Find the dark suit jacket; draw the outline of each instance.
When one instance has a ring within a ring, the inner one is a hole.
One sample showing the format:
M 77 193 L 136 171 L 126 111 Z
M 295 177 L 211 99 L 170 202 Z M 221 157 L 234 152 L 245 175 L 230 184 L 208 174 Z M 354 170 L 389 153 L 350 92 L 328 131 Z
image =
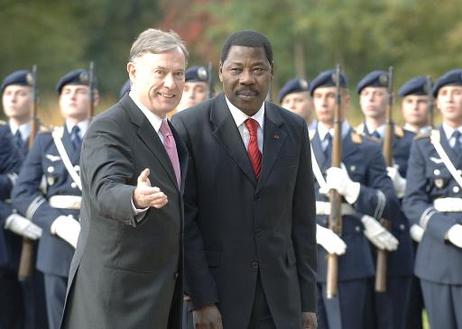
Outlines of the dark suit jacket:
M 114 106 L 93 121 L 84 139 L 81 156 L 81 172 L 83 191 L 81 218 L 82 229 L 77 248 L 71 267 L 69 289 L 63 323 L 64 328 L 128 329 L 179 328 L 182 296 L 182 232 L 183 210 L 182 192 L 187 163 L 186 149 L 177 135 L 173 130 L 179 154 L 182 177 L 181 189 L 178 189 L 173 169 L 162 142 L 146 117 L 127 94 Z M 150 168 L 150 180 L 153 186 L 158 186 L 168 197 L 169 203 L 161 209 L 150 208 L 139 223 L 135 217 L 131 202 L 138 176 L 144 168 Z
M 316 256 L 314 195 L 307 127 L 303 120 L 271 103 L 265 103 L 263 154 L 261 178 L 257 181 L 251 167 L 243 142 L 222 94 L 213 99 L 174 116 L 172 122 L 187 145 L 190 157 L 185 194 L 185 272 L 186 290 L 196 308 L 211 303 L 217 303 L 222 316 L 225 329 L 247 328 L 253 304 L 258 273 L 277 328 L 301 328 L 301 311 L 316 311 L 315 280 Z

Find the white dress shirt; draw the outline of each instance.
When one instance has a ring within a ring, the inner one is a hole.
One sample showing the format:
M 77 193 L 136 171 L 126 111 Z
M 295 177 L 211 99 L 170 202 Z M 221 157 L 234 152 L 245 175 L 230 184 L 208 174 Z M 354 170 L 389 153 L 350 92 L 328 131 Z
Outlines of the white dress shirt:
M 12 134 L 14 137 L 16 133 L 19 129 L 20 132 L 22 141 L 25 142 L 29 137 L 31 133 L 32 129 L 32 122 L 25 123 L 18 126 L 16 125 L 10 120 L 9 122 L 9 126 Z
M 442 125 L 443 131 L 444 131 L 449 144 L 451 148 L 455 146 L 456 140 L 454 136 L 452 136 L 452 135 L 456 129 L 460 132 L 462 133 L 462 126 L 459 126 L 459 127 L 455 129 L 451 127 L 444 123 Z M 462 140 L 461 141 L 462 143 Z
M 228 107 L 235 122 L 240 134 L 245 147 L 247 149 L 250 139 L 250 135 L 248 130 L 244 123 L 249 117 L 257 121 L 259 126 L 257 131 L 258 147 L 261 153 L 263 154 L 263 136 L 264 123 L 265 103 L 263 103 L 261 107 L 254 115 L 250 117 L 236 107 L 229 101 L 227 97 L 225 97 Z
M 328 143 L 328 140 L 324 137 L 326 137 L 327 133 L 330 133 L 333 138 L 334 134 L 334 128 L 330 128 L 330 129 L 321 122 L 317 122 L 317 130 L 319 138 L 320 138 L 321 144 L 323 151 L 325 151 L 327 147 Z M 349 124 L 346 120 L 342 122 L 342 139 L 347 135 L 350 129 L 350 125 Z
M 129 94 L 130 97 L 137 106 L 148 120 L 151 125 L 154 129 L 163 143 L 164 142 L 162 134 L 160 132 L 160 127 L 164 118 L 162 118 L 152 112 L 138 100 L 132 91 L 130 91 Z
M 81 139 L 83 139 L 84 136 L 87 131 L 89 126 L 90 121 L 89 119 L 87 120 L 81 121 L 76 124 L 79 128 L 80 129 L 78 134 Z M 72 130 L 72 128 L 76 125 L 68 120 L 66 120 L 65 124 L 68 133 L 71 134 Z

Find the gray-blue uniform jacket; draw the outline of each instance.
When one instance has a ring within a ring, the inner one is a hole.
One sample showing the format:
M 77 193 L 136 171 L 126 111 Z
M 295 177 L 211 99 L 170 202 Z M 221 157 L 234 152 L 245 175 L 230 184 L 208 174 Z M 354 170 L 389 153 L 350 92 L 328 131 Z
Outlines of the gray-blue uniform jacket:
M 43 229 L 42 236 L 39 241 L 37 260 L 37 268 L 43 273 L 67 277 L 74 250 L 69 244 L 60 238 L 50 233 L 50 226 L 59 215 L 71 215 L 78 220 L 80 210 L 55 208 L 49 204 L 50 197 L 58 195 L 70 195 L 81 196 L 81 192 L 67 171 L 55 145 L 51 132 L 44 132 L 38 134 L 32 148 L 29 152 L 12 193 L 13 203 L 20 213 L 31 220 Z M 65 126 L 62 140 L 73 166 L 78 166 L 80 152 L 74 152 L 69 134 Z M 46 181 L 46 192 L 39 190 L 43 175 Z
M 21 242 L 16 234 L 5 229 L 4 230 L 5 220 L 14 212 L 10 203 L 5 201 L 10 198 L 10 193 L 13 186 L 12 181 L 10 177 L 15 176 L 19 170 L 20 164 L 20 160 L 19 155 L 8 133 L 8 130 L 2 128 L 7 125 L 2 125 L 0 131 L 0 269 L 5 268 L 11 270 L 17 269 Z
M 357 213 L 366 214 L 379 219 L 384 218 L 394 221 L 397 217 L 396 212 L 399 207 L 399 203 L 394 193 L 392 181 L 386 174 L 385 164 L 379 144 L 366 137 L 361 136 L 350 128 L 349 132 L 342 138 L 343 146 L 342 161 L 345 165 L 351 180 L 361 183 L 359 196 L 353 206 Z M 339 257 L 339 281 L 368 278 L 373 277 L 375 273 L 373 260 L 369 243 L 363 232 L 364 228 L 359 216 L 345 215 L 342 218 L 343 227 L 341 236 L 347 245 L 346 253 Z M 311 142 L 316 159 L 323 174 L 330 167 L 330 163 L 326 163 L 319 135 L 317 131 Z M 326 282 L 327 262 L 318 261 L 318 281 Z M 316 200 L 328 202 L 328 196 L 319 193 L 319 183 L 315 181 Z M 328 227 L 328 215 L 317 215 L 317 224 Z M 318 248 L 318 260 L 325 260 L 327 253 L 323 248 Z
M 409 221 L 401 210 L 398 216 L 392 222 L 391 232 L 399 241 L 398 249 L 396 251 L 388 253 L 389 257 L 387 257 L 387 275 L 392 276 L 412 276 L 414 268 L 412 243 L 409 231 L 410 228 Z M 394 163 L 398 165 L 398 172 L 404 179 L 406 176 L 411 145 L 414 138 L 415 134 L 395 125 L 392 148 Z M 367 128 L 364 124 L 360 124 L 356 129 L 360 134 L 369 135 Z
M 462 198 L 462 190 L 441 160 L 430 140 L 430 133 L 417 136 L 412 145 L 407 175 L 407 186 L 404 201 L 404 210 L 411 223 L 425 227 L 425 232 L 417 250 L 415 272 L 419 278 L 430 281 L 445 284 L 462 284 L 462 249 L 455 246 L 445 240 L 446 233 L 454 224 L 462 224 L 462 212 L 439 212 L 433 206 L 434 200 L 447 197 Z M 442 146 L 459 173 L 462 166 L 462 154 L 456 154 L 449 145 L 444 130 L 440 127 L 439 132 Z

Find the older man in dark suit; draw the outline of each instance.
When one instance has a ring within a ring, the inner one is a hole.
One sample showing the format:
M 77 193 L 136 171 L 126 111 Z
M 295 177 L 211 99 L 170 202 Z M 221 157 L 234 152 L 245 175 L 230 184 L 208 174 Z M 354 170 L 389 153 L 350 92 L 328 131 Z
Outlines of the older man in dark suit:
M 185 191 L 185 269 L 186 293 L 191 297 L 194 328 L 223 328 L 228 329 L 269 328 L 293 329 L 316 328 L 315 270 L 316 266 L 315 213 L 313 184 L 307 126 L 301 118 L 265 100 L 272 80 L 273 64 L 271 44 L 265 36 L 253 31 L 241 31 L 231 35 L 224 44 L 221 56 L 219 76 L 223 84 L 224 93 L 188 111 L 181 112 L 174 117 L 173 123 L 186 143 L 191 156 Z
M 179 103 L 183 89 L 187 50 L 177 34 L 149 29 L 139 35 L 132 47 L 127 68 L 131 82 L 131 91 L 110 109 L 94 120 L 83 143 L 81 158 L 81 170 L 83 199 L 81 214 L 81 233 L 71 268 L 67 300 L 62 327 L 67 328 L 155 329 L 179 328 L 182 297 L 182 231 L 183 209 L 182 193 L 186 167 L 187 151 L 165 116 Z

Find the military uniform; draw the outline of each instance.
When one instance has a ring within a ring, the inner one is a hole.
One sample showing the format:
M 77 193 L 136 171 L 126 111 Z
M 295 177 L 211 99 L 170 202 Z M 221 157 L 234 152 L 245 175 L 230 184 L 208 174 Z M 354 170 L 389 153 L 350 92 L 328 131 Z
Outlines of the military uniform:
M 364 227 L 357 215 L 350 214 L 342 216 L 343 227 L 341 236 L 347 246 L 345 255 L 339 257 L 339 303 L 341 326 L 334 324 L 333 319 L 338 316 L 331 313 L 337 311 L 329 305 L 333 304 L 326 297 L 325 286 L 327 270 L 326 255 L 325 249 L 318 248 L 318 278 L 320 291 L 319 296 L 319 308 L 320 328 L 327 328 L 332 329 L 341 328 L 345 329 L 349 328 L 354 329 L 366 328 L 365 321 L 366 304 L 370 303 L 370 281 L 375 273 L 373 260 L 368 241 L 363 233 Z M 346 125 L 341 129 L 346 132 L 342 142 L 343 153 L 342 160 L 352 180 L 361 184 L 360 194 L 356 202 L 352 206 L 357 214 L 366 214 L 378 218 L 396 218 L 394 210 L 398 208 L 398 201 L 394 195 L 392 183 L 385 173 L 385 164 L 378 144 L 359 135 Z M 323 173 L 328 169 L 331 163 L 326 163 L 320 137 L 317 132 L 311 141 L 315 157 Z M 325 205 L 329 201 L 327 196 L 319 193 L 320 183 L 316 182 L 315 187 L 318 212 L 321 204 Z M 328 227 L 328 216 L 319 214 L 316 222 L 321 226 Z
M 15 147 L 9 137 L 6 129 L 0 129 L 0 232 L 0 329 L 10 329 L 23 328 L 23 300 L 21 291 L 21 287 L 17 279 L 17 272 L 20 248 L 20 240 L 16 234 L 5 229 L 5 221 L 13 212 L 11 205 L 7 200 L 10 196 L 10 192 L 13 185 L 14 178 L 19 170 L 20 164 L 19 156 Z
M 71 216 L 70 220 L 75 223 L 79 219 L 81 195 L 79 172 L 79 162 L 81 141 L 88 127 L 88 120 L 73 125 L 68 121 L 63 127 L 57 127 L 50 131 L 37 134 L 35 141 L 25 161 L 12 193 L 13 204 L 23 216 L 27 217 L 42 228 L 43 232 L 39 241 L 36 266 L 43 273 L 45 281 L 46 306 L 50 329 L 58 329 L 60 323 L 64 306 L 69 268 L 74 252 L 74 247 L 58 234 L 56 224 L 58 219 Z M 61 89 L 68 84 L 85 84 L 89 81 L 87 71 L 79 69 L 70 72 L 61 78 L 57 85 L 56 89 L 61 95 Z M 42 178 L 46 180 L 45 192 L 41 187 Z M 69 160 L 68 167 L 65 160 Z
M 32 276 L 21 281 L 20 285 L 22 292 L 22 305 L 18 306 L 10 312 L 5 312 L 5 314 L 14 315 L 16 317 L 23 317 L 20 321 L 15 318 L 15 322 L 21 323 L 21 328 L 28 329 L 44 329 L 48 327 L 45 305 L 44 286 L 43 277 L 40 272 L 35 271 Z M 32 128 L 32 123 L 30 122 L 17 126 L 13 126 L 12 122 L 0 126 L 0 135 L 11 140 L 11 143 L 17 151 L 19 164 L 21 166 L 28 152 L 28 143 Z M 13 264 L 14 275 L 12 271 L 12 278 L 17 276 L 19 260 L 22 248 L 22 236 L 8 231 L 9 238 L 6 247 L 10 256 L 10 263 Z M 31 73 L 27 70 L 17 70 L 8 75 L 3 81 L 1 87 L 2 93 L 9 85 L 22 86 L 31 86 Z M 10 202 L 6 206 L 2 206 L 6 211 L 1 217 L 5 219 L 17 210 L 12 208 Z M 12 301 L 19 297 L 9 297 L 7 301 L 8 305 L 15 305 Z M 17 286 L 17 283 L 12 283 L 11 287 Z M 14 294 L 19 295 L 19 291 Z
M 462 313 L 459 308 L 462 303 L 462 249 L 449 240 L 449 231 L 457 224 L 462 224 L 462 182 L 456 180 L 461 177 L 462 159 L 461 141 L 457 134 L 462 132 L 462 126 L 455 129 L 443 124 L 440 128 L 416 138 L 412 145 L 407 176 L 407 187 L 404 202 L 404 210 L 409 219 L 414 224 L 420 226 L 425 230 L 417 251 L 415 269 L 415 273 L 421 280 L 422 289 L 431 328 L 450 329 L 462 328 Z M 462 86 L 462 70 L 454 70 L 448 72 L 437 80 L 433 90 L 434 95 L 438 95 L 438 90 L 445 85 L 457 85 Z M 455 172 L 450 173 L 451 163 Z M 446 164 L 444 153 L 448 158 Z
M 412 276 L 413 276 L 414 256 L 411 238 L 409 232 L 409 221 L 401 210 L 396 219 L 392 221 L 391 233 L 398 239 L 399 243 L 397 250 L 388 254 L 387 261 L 387 284 L 385 293 L 375 293 L 375 305 L 374 316 L 375 320 L 372 320 L 378 328 L 400 329 L 404 329 L 409 306 L 409 302 Z M 398 166 L 398 171 L 401 177 L 406 177 L 407 170 L 411 144 L 415 134 L 399 127 L 395 126 L 392 146 L 394 163 Z M 373 136 L 364 123 L 355 128 L 359 133 L 368 136 Z M 380 138 L 379 142 L 383 139 L 384 126 L 378 129 Z

